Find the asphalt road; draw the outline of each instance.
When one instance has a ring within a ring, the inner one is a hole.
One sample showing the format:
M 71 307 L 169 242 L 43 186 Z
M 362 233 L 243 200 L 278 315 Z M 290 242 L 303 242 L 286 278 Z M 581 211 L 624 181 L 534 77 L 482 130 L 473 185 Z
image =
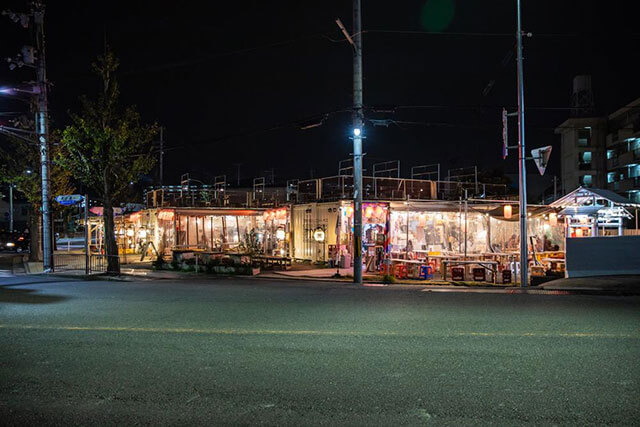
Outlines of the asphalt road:
M 640 297 L 618 297 L 434 293 L 294 282 L 279 283 L 252 279 L 202 281 L 78 282 L 31 277 L 0 278 L 0 423 L 5 424 L 197 424 L 336 425 L 507 424 L 637 424 L 640 419 Z

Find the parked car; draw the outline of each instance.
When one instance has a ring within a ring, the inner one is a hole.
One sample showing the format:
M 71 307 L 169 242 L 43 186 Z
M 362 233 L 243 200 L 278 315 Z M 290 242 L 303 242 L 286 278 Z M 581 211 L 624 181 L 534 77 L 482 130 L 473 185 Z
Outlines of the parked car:
M 14 251 L 19 253 L 24 251 L 28 251 L 30 247 L 30 239 L 29 235 L 25 233 L 11 232 L 0 233 L 0 250 L 7 250 Z

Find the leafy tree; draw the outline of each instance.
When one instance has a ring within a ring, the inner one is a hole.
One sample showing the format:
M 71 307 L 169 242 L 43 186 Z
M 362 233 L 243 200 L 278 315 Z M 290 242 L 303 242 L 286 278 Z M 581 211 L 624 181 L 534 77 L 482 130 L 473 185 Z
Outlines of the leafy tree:
M 7 143 L 0 148 L 0 181 L 15 185 L 17 191 L 21 193 L 30 205 L 29 222 L 31 244 L 30 261 L 42 261 L 42 249 L 40 245 L 40 226 L 42 199 L 40 165 L 40 152 L 38 143 L 15 138 L 8 138 Z M 71 180 L 71 173 L 63 169 L 56 162 L 52 162 L 50 170 L 50 192 L 51 196 L 63 194 L 72 194 L 74 190 Z M 50 155 L 53 159 L 60 150 L 60 146 L 55 143 L 50 143 Z M 65 209 L 50 200 L 50 206 L 52 214 Z
M 111 51 L 107 50 L 104 55 L 98 57 L 92 68 L 99 77 L 102 85 L 102 92 L 95 101 L 85 97 L 81 98 L 81 114 L 71 114 L 72 124 L 64 129 L 61 140 L 61 149 L 56 158 L 58 163 L 95 192 L 102 200 L 104 208 L 103 217 L 106 255 L 108 256 L 108 272 L 117 274 L 120 270 L 117 245 L 115 240 L 113 206 L 126 194 L 130 182 L 138 180 L 139 176 L 148 172 L 152 167 L 155 160 L 151 153 L 151 142 L 157 131 L 157 124 L 143 124 L 139 115 L 134 107 L 122 107 L 119 102 L 119 87 L 114 75 L 119 62 Z

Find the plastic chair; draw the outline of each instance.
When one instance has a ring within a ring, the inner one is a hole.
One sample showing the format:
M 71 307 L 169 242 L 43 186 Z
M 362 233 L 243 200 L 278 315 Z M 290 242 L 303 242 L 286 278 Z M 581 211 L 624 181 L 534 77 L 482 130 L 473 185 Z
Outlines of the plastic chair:
M 384 261 L 380 264 L 379 268 L 379 272 L 384 275 L 388 275 L 392 269 L 392 266 Z
M 400 279 L 404 278 L 404 279 L 408 278 L 408 270 L 406 265 L 404 264 L 399 264 L 395 266 L 395 277 Z
M 421 265 L 420 268 L 419 274 L 419 278 L 425 280 L 433 278 L 433 269 L 431 265 Z

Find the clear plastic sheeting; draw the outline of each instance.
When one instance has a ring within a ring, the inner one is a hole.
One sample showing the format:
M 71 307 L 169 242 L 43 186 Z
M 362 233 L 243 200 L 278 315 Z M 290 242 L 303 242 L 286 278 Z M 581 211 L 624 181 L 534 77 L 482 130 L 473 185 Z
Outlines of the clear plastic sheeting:
M 390 216 L 390 250 L 392 254 L 418 254 L 422 252 L 431 253 L 454 254 L 517 253 L 519 249 L 519 226 L 517 221 L 508 221 L 492 217 L 483 211 L 460 205 L 456 211 L 450 208 L 442 209 L 426 207 L 430 210 L 406 209 L 392 209 Z M 564 234 L 562 224 L 552 224 L 547 215 L 539 214 L 528 219 L 529 248 L 538 252 L 564 250 Z
M 552 225 L 546 216 L 537 216 L 528 218 L 528 223 L 529 249 L 537 252 L 558 251 L 564 251 L 564 232 L 562 224 L 558 224 Z M 515 252 L 519 251 L 520 238 L 519 237 L 519 221 L 507 221 L 491 218 L 491 244 L 494 251 L 499 252 Z

